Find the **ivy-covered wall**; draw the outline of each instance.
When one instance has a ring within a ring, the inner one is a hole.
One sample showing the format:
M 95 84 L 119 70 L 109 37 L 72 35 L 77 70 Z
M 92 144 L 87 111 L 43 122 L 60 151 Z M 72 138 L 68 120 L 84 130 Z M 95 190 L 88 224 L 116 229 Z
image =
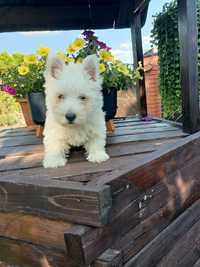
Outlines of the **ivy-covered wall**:
M 152 43 L 158 47 L 158 51 L 160 68 L 160 88 L 162 101 L 162 105 L 163 117 L 168 119 L 177 120 L 181 118 L 182 111 L 181 102 L 180 70 L 179 49 L 178 22 L 178 16 L 177 1 L 173 0 L 171 2 L 164 5 L 162 11 L 155 16 L 153 29 L 151 35 L 152 39 Z M 198 7 L 198 25 L 200 25 L 200 13 Z M 200 45 L 200 33 L 199 35 L 199 47 Z M 198 0 L 198 4 L 200 7 L 200 0 Z M 200 69 L 200 63 L 199 66 Z

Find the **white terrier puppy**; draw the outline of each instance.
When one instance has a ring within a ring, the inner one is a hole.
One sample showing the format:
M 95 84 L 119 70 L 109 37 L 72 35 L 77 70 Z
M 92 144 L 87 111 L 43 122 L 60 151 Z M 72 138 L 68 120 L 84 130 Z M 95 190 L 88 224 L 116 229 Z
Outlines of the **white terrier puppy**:
M 55 56 L 50 56 L 48 60 L 45 76 L 46 81 L 45 86 L 47 112 L 44 133 L 44 141 L 45 153 L 43 162 L 43 166 L 46 168 L 50 167 L 53 168 L 66 165 L 67 160 L 65 154 L 69 152 L 71 146 L 85 146 L 88 161 L 100 163 L 108 159 L 109 157 L 105 151 L 106 133 L 105 118 L 103 110 L 102 112 L 103 100 L 101 89 L 102 79 L 99 73 L 99 65 L 98 58 L 94 55 L 90 55 L 80 64 L 70 63 L 69 65 L 65 65 L 64 61 L 59 57 Z

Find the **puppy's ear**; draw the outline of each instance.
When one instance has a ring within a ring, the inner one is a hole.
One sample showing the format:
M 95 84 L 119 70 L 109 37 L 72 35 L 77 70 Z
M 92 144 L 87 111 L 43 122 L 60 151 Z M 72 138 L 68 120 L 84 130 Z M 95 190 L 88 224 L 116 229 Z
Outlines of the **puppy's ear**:
M 83 62 L 83 65 L 84 69 L 89 76 L 91 80 L 96 81 L 99 74 L 99 61 L 96 55 L 94 54 L 95 55 L 90 55 L 85 58 Z
M 49 55 L 47 62 L 47 68 L 46 73 L 47 73 L 51 76 L 56 79 L 60 79 L 59 78 L 61 75 L 65 67 L 65 63 L 63 59 L 62 58 L 55 55 Z

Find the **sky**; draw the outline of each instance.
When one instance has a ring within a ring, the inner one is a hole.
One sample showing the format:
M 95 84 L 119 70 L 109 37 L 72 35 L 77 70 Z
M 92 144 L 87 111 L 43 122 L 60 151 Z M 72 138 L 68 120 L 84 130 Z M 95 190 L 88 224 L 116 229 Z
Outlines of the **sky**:
M 9 53 L 18 52 L 30 54 L 35 52 L 38 47 L 47 46 L 51 48 L 55 52 L 59 50 L 64 51 L 67 46 L 77 37 L 81 35 L 81 31 L 47 31 L 45 32 L 22 32 L 4 33 L 0 33 L 0 52 L 4 51 L 8 51 Z M 99 30 L 95 31 L 99 39 L 107 43 L 111 47 L 114 54 L 125 63 L 132 63 L 132 55 L 131 40 L 130 29 L 126 29 L 118 30 L 111 29 L 109 30 Z M 146 23 L 142 30 L 143 45 L 144 51 L 150 49 L 150 33 L 152 28 L 153 22 L 153 16 L 157 13 L 162 10 L 162 6 L 171 0 L 151 0 L 149 7 L 148 15 Z

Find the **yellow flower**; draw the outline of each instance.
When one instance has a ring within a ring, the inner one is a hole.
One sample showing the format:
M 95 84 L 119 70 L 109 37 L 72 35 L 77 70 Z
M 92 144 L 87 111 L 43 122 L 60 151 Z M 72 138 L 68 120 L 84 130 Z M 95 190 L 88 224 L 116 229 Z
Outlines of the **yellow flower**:
M 76 50 L 79 50 L 85 46 L 85 40 L 81 38 L 76 38 L 72 45 Z
M 31 55 L 24 56 L 24 62 L 28 64 L 36 64 L 37 63 L 37 59 L 35 55 L 31 54 Z
M 122 64 L 118 64 L 117 66 L 117 70 L 125 75 L 129 76 L 127 75 L 129 75 L 129 70 L 127 66 L 121 63 Z
M 81 64 L 83 61 L 83 59 L 82 58 L 78 58 L 76 62 L 77 64 Z
M 25 75 L 29 72 L 29 68 L 27 66 L 23 65 L 22 65 L 18 67 L 18 72 L 19 74 L 24 76 Z
M 67 63 L 74 62 L 74 58 L 65 56 L 65 62 Z
M 49 54 L 50 50 L 50 48 L 46 47 L 42 47 L 38 49 L 37 52 L 40 56 L 47 56 Z
M 100 73 L 102 73 L 106 71 L 106 67 L 105 64 L 101 63 L 100 65 L 99 63 L 99 69 Z
M 70 45 L 66 48 L 66 50 L 68 54 L 72 54 L 76 52 L 77 50 L 72 44 Z
M 111 54 L 112 53 L 104 49 L 101 49 L 99 53 L 99 55 L 100 59 L 107 62 L 108 61 L 113 61 L 113 55 Z

